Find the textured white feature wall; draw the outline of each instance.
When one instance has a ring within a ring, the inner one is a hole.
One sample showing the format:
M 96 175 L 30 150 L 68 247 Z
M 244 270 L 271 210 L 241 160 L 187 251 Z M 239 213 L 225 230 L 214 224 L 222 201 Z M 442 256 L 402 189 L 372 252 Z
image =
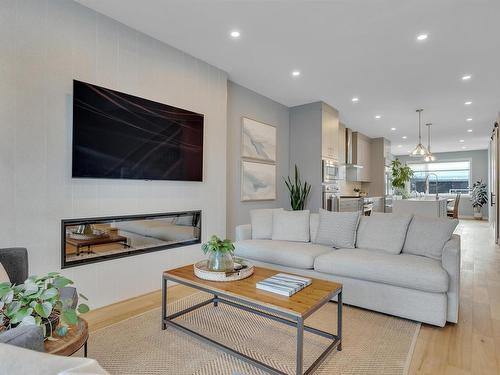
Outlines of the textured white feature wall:
M 199 209 L 203 211 L 203 239 L 213 233 L 224 235 L 226 231 L 226 189 L 227 75 L 220 70 L 128 27 L 71 1 L 60 0 L 4 1 L 0 2 L 0 247 L 15 246 L 28 247 L 31 274 L 60 269 L 60 219 L 67 218 L 144 213 Z M 204 183 L 158 181 L 80 180 L 71 178 L 72 79 L 82 80 L 160 102 L 205 114 Z M 186 264 L 203 256 L 198 246 L 190 246 L 68 269 L 63 272 L 75 281 L 82 292 L 88 295 L 94 308 L 160 288 L 161 270 Z

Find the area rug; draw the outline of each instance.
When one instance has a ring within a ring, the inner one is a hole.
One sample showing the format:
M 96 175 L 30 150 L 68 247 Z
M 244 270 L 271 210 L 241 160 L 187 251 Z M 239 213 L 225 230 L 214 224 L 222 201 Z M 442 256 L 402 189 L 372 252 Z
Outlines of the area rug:
M 259 375 L 265 372 L 212 347 L 171 327 L 164 331 L 160 330 L 161 310 L 156 309 L 102 329 L 91 334 L 88 347 L 89 357 L 94 358 L 110 373 L 123 375 L 132 374 L 218 375 Z M 415 322 L 345 305 L 343 317 L 343 348 L 341 352 L 333 351 L 315 373 L 320 375 L 337 374 L 404 375 L 407 371 L 420 325 Z M 177 322 L 289 374 L 293 374 L 295 370 L 295 356 L 296 332 L 294 328 L 224 304 L 215 307 L 211 304 L 175 320 Z M 336 303 L 328 303 L 305 321 L 307 325 L 334 333 L 336 328 Z M 304 337 L 304 369 L 308 367 L 327 346 L 328 340 L 305 332 Z M 188 307 L 210 297 L 203 293 L 196 293 L 168 305 L 169 314 Z

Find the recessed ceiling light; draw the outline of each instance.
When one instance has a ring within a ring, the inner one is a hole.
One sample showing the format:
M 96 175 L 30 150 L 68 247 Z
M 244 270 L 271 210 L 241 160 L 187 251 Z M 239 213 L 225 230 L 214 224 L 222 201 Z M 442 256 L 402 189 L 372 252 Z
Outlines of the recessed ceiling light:
M 470 80 L 471 79 L 471 75 L 464 75 L 463 77 L 462 75 L 462 80 L 466 81 L 464 80 Z
M 466 141 L 462 139 L 459 140 L 460 143 L 464 143 Z
M 472 103 L 472 101 L 467 101 L 463 104 L 467 105 L 471 105 Z
M 240 31 L 236 30 L 234 30 L 230 32 L 230 36 L 235 39 L 238 39 L 241 35 Z
M 401 145 L 399 145 L 396 147 L 400 148 L 403 146 Z
M 466 149 L 467 147 L 466 146 L 462 146 L 462 149 Z
M 381 115 L 375 115 L 375 119 L 380 119 L 381 117 Z
M 358 97 L 354 97 L 350 100 L 355 103 L 359 101 L 359 98 Z
M 402 139 L 407 139 L 407 136 L 402 136 Z
M 466 121 L 471 122 L 472 120 L 472 118 L 467 118 Z
M 292 72 L 292 76 L 296 77 L 300 76 L 301 72 L 299 70 L 295 70 L 293 71 Z
M 424 34 L 420 34 L 417 36 L 417 40 L 420 41 L 426 40 L 428 38 L 428 34 L 422 33 Z
M 392 126 L 391 131 L 396 131 L 397 130 L 394 126 L 393 128 Z
M 473 129 L 468 129 L 467 131 L 468 133 L 472 133 L 473 131 Z

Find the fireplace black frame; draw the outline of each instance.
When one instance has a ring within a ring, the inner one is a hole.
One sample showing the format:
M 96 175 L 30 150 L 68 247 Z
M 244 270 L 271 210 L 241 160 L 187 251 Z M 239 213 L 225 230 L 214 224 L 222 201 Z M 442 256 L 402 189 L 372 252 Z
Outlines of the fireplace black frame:
M 194 210 L 190 211 L 184 211 L 140 214 L 113 216 L 93 217 L 87 218 L 61 219 L 61 269 L 69 268 L 116 259 L 117 259 L 174 248 L 188 246 L 201 243 L 202 233 L 202 210 Z M 94 258 L 90 258 L 67 262 L 65 257 L 66 251 L 66 227 L 69 225 L 94 224 L 112 221 L 124 221 L 138 219 L 149 219 L 156 218 L 160 216 L 181 216 L 183 215 L 193 215 L 199 224 L 200 234 L 197 240 L 158 246 L 154 246 L 142 249 L 136 249 L 119 253 L 104 255 Z

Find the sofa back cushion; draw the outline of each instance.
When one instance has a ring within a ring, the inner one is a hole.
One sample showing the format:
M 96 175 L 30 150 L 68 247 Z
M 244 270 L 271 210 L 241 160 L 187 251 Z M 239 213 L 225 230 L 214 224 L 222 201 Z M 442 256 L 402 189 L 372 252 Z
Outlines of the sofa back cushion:
M 372 213 L 372 216 L 364 216 L 361 218 L 357 233 L 356 247 L 367 249 L 382 250 L 393 254 L 397 254 L 401 253 L 405 240 L 409 224 L 413 215 L 403 215 L 388 213 Z
M 319 214 L 317 213 L 310 213 L 310 241 L 314 243 L 316 238 L 319 226 Z
M 272 239 L 273 223 L 273 213 L 276 211 L 283 211 L 282 207 L 275 209 L 255 209 L 250 211 L 251 222 L 252 230 L 252 239 Z
M 273 213 L 272 240 L 279 240 L 303 242 L 310 242 L 310 214 L 309 210 L 295 211 L 283 211 L 276 211 Z
M 313 241 L 319 244 L 330 246 L 337 248 L 354 248 L 356 240 L 356 233 L 360 217 L 360 212 L 333 212 L 321 209 L 319 211 L 319 227 L 316 237 Z
M 451 239 L 453 233 L 458 223 L 458 219 L 438 218 L 427 217 L 415 215 L 412 220 L 409 226 L 406 240 L 404 244 L 403 253 L 424 256 L 437 260 L 441 260 L 443 248 L 447 241 Z

